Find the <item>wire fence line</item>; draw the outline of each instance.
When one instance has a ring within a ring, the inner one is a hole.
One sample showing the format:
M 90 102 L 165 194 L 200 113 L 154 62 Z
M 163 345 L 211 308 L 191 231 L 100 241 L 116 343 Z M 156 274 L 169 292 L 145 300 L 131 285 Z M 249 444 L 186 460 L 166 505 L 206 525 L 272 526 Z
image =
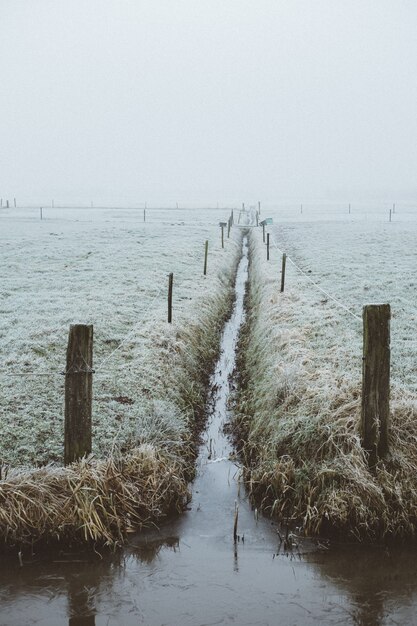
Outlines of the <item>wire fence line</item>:
M 306 279 L 328 298 L 333 301 L 336 305 L 343 309 L 356 320 L 361 321 L 363 319 L 354 313 L 340 301 L 324 289 L 316 282 L 286 253 L 286 259 L 292 264 L 295 269 L 305 276 Z M 276 242 L 273 233 L 272 236 L 272 241 L 278 251 L 282 254 L 284 254 L 284 251 L 280 249 Z

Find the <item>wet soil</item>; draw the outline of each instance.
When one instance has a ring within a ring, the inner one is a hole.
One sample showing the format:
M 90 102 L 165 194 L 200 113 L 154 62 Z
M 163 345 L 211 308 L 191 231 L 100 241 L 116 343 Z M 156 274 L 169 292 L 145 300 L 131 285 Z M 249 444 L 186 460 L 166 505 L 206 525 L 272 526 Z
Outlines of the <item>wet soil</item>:
M 145 625 L 152 626 L 206 626 L 218 624 L 259 625 L 359 624 L 372 626 L 382 624 L 417 624 L 417 554 L 415 550 L 357 546 L 330 546 L 294 538 L 284 545 L 280 538 L 281 529 L 252 509 L 240 480 L 240 467 L 224 427 L 232 418 L 228 405 L 239 330 L 244 320 L 243 302 L 248 269 L 247 242 L 244 238 L 243 253 L 236 278 L 236 300 L 232 315 L 223 332 L 220 357 L 212 380 L 212 404 L 208 423 L 198 457 L 197 477 L 193 484 L 193 496 L 188 510 L 181 516 L 157 529 L 133 537 L 129 548 L 116 554 L 66 553 L 23 555 L 22 565 L 17 555 L 3 558 L 0 568 L 0 625 L 19 626 L 28 624 L 86 626 Z M 237 539 L 233 538 L 234 520 L 238 506 Z

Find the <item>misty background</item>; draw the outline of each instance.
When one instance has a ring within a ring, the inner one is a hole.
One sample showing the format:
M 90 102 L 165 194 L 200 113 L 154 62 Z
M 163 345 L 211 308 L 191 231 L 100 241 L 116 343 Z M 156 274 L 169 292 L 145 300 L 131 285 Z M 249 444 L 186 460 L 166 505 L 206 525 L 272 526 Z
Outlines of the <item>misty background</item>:
M 308 201 L 417 201 L 417 4 L 408 0 L 0 0 L 0 196 L 22 201 L 69 201 L 175 203 L 202 203 Z

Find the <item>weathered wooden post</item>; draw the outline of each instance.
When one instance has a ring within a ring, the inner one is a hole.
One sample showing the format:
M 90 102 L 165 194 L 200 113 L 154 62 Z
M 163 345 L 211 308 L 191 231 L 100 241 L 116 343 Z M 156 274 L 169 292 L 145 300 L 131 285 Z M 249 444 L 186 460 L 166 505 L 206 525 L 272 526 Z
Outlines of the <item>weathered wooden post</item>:
M 93 325 L 75 324 L 70 326 L 67 353 L 67 358 L 65 376 L 65 426 L 64 463 L 67 465 L 91 453 L 92 445 L 92 405 Z
M 283 253 L 282 260 L 281 280 L 281 287 L 280 291 L 283 292 L 284 292 L 285 282 L 286 262 L 286 253 Z
M 303 211 L 303 204 L 301 204 L 300 207 L 300 212 L 302 215 Z
M 143 213 L 143 221 L 146 222 L 146 208 L 144 208 Z
M 231 222 L 231 218 L 229 218 L 228 221 L 228 227 L 227 238 L 230 238 Z
M 263 233 L 263 243 L 265 243 L 265 223 L 262 223 Z
M 207 273 L 207 268 L 208 250 L 208 240 L 206 240 L 205 244 L 205 248 L 204 265 L 204 275 L 208 274 Z
M 261 211 L 261 204 L 259 200 L 258 202 L 258 212 L 260 215 Z
M 231 213 L 231 217 L 232 225 L 234 224 L 234 210 L 232 209 Z
M 221 228 L 221 244 L 223 250 L 224 248 L 224 226 L 222 223 Z
M 9 200 L 7 200 L 6 203 L 6 208 L 9 208 Z
M 259 219 L 259 215 L 257 211 L 256 213 L 256 225 L 258 228 Z
M 393 203 L 392 211 L 394 215 L 396 211 L 395 212 L 396 205 L 397 204 Z
M 245 205 L 243 201 L 242 203 L 242 211 L 246 210 L 245 209 Z
M 363 367 L 362 390 L 361 429 L 362 446 L 369 454 L 369 464 L 372 468 L 376 463 L 378 458 L 383 458 L 388 452 L 390 379 L 390 322 L 391 312 L 389 304 L 364 305 L 363 312 Z
M 42 221 L 43 217 L 43 210 L 41 206 L 40 208 L 40 218 Z
M 390 208 L 389 213 L 389 222 L 393 221 L 392 220 L 392 211 Z
M 269 261 L 270 244 L 270 233 L 267 233 L 267 261 Z
M 172 323 L 172 306 L 173 286 L 173 273 L 169 273 L 168 297 L 168 323 Z
M 14 198 L 14 206 L 16 209 L 17 205 L 16 198 Z

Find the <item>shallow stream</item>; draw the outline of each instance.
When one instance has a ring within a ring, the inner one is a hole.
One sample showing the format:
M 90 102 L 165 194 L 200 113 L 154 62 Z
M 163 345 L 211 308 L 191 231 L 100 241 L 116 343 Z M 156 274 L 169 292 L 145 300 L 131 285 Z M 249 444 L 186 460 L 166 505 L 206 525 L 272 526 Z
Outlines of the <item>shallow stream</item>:
M 0 569 L 0 625 L 19 626 L 28 624 L 86 626 L 145 625 L 152 626 L 266 625 L 353 624 L 367 625 L 392 624 L 417 624 L 417 551 L 342 545 L 329 547 L 304 540 L 288 549 L 281 543 L 277 526 L 269 520 L 258 516 L 251 506 L 239 479 L 240 471 L 224 427 L 232 418 L 228 404 L 238 336 L 244 317 L 243 303 L 248 270 L 248 251 L 245 237 L 236 282 L 236 299 L 232 315 L 223 332 L 220 357 L 212 380 L 213 399 L 208 424 L 198 458 L 198 471 L 189 508 L 182 516 L 165 524 L 161 529 L 140 534 L 124 552 L 103 557 L 89 553 L 49 555 L 37 553 L 20 567 L 18 557 L 3 559 Z M 238 506 L 237 541 L 233 538 L 234 522 Z

